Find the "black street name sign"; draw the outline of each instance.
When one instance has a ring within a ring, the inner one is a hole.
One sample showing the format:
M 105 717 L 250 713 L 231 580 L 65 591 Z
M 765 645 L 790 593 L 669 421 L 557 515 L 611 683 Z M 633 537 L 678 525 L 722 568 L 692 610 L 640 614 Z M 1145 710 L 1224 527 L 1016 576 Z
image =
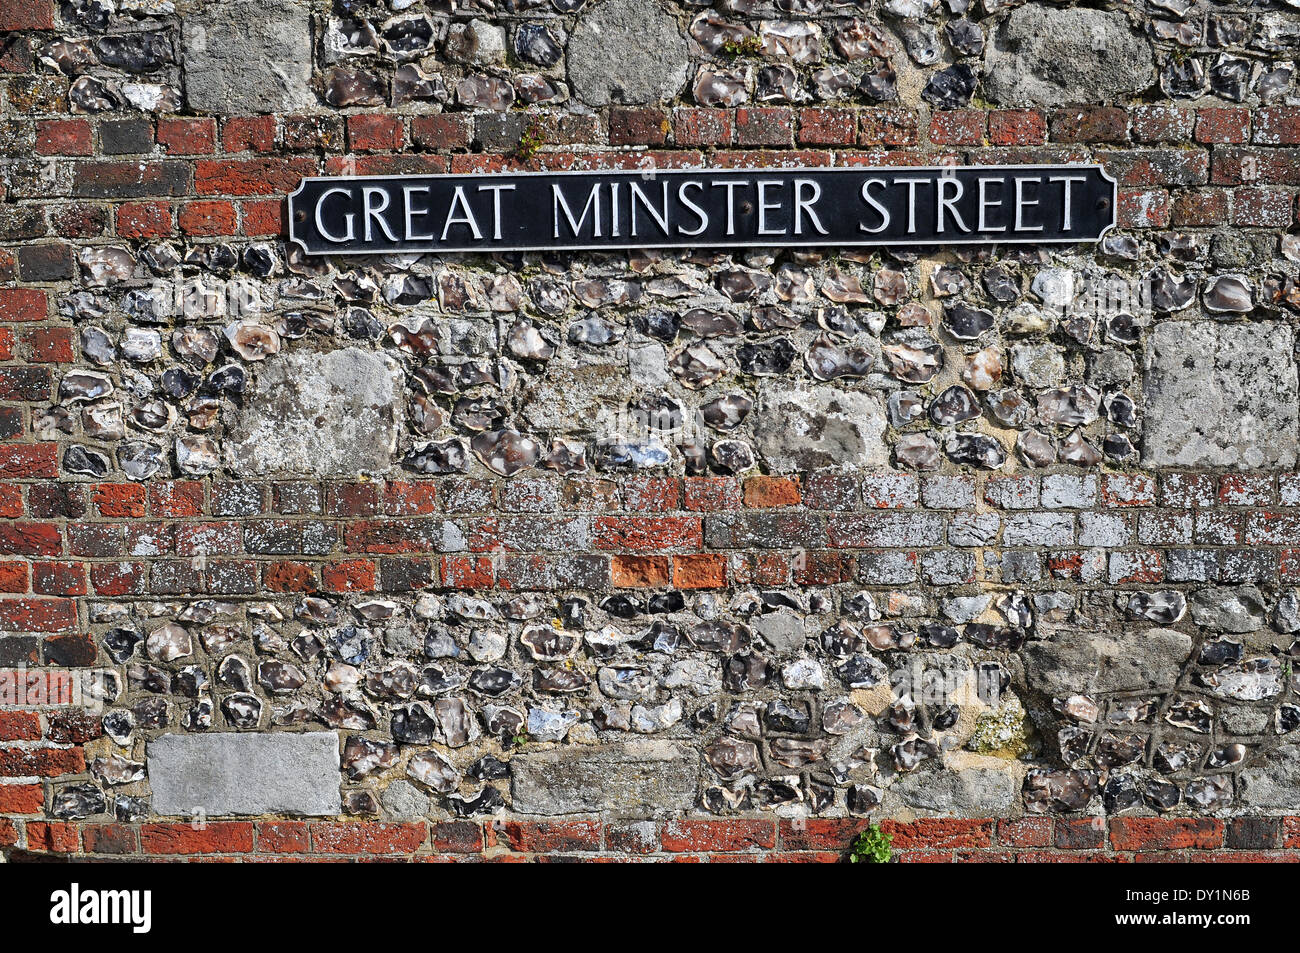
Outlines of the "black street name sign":
M 290 236 L 308 255 L 675 247 L 917 245 L 1096 242 L 1115 222 L 1116 184 L 1098 165 L 764 170 L 685 170 L 642 172 L 547 173 L 306 178 L 289 199 Z

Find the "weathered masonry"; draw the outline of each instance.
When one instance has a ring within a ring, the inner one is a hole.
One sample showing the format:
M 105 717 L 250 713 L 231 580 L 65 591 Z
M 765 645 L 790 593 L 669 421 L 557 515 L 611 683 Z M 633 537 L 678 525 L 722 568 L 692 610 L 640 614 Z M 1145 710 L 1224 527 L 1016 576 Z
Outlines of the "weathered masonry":
M 1300 478 L 1296 344 L 1300 289 L 1300 9 L 1290 0 L 1233 3 L 958 0 L 115 0 L 0 0 L 0 854 L 154 858 L 611 856 L 839 860 L 858 831 L 878 823 L 902 860 L 1293 859 L 1300 840 Z

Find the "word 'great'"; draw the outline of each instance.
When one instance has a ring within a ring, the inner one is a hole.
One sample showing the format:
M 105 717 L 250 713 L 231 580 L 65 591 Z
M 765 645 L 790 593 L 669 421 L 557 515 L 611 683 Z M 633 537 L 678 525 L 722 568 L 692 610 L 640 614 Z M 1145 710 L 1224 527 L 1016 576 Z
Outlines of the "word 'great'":
M 309 254 L 349 254 L 602 248 L 926 244 L 1096 241 L 1114 223 L 1115 183 L 1096 165 L 1071 166 L 765 170 L 692 170 L 646 173 L 547 173 L 325 178 L 307 178 L 290 198 L 290 236 Z

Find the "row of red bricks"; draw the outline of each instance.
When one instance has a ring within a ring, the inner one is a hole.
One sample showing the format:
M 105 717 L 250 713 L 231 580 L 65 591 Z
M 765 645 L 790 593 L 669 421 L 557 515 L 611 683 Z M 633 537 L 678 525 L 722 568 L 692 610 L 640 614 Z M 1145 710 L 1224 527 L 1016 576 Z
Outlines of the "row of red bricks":
M 1295 221 L 1295 186 L 1300 184 L 1300 151 L 1217 147 L 1212 154 L 1193 149 L 1103 151 L 1074 146 L 1046 146 L 944 152 L 886 149 L 863 152 L 809 152 L 739 151 L 705 154 L 691 151 L 621 152 L 547 152 L 523 162 L 501 154 L 376 154 L 330 157 L 321 162 L 309 157 L 197 160 L 192 184 L 187 161 L 88 161 L 77 163 L 71 177 L 76 206 L 59 206 L 42 193 L 40 205 L 24 205 L 0 234 L 0 240 L 33 240 L 48 234 L 73 240 L 105 236 L 108 212 L 86 205 L 85 199 L 114 199 L 114 225 L 118 239 L 156 239 L 182 234 L 197 237 L 271 237 L 286 234 L 282 196 L 295 189 L 303 177 L 313 175 L 482 174 L 505 171 L 641 169 L 648 158 L 661 168 L 785 167 L 796 160 L 801 167 L 934 165 L 950 163 L 1001 164 L 1099 162 L 1120 181 L 1117 222 L 1122 228 L 1209 227 L 1231 224 L 1253 227 L 1287 227 Z M 172 206 L 182 197 L 196 199 Z
M 1131 108 L 1090 106 L 1055 109 L 959 109 L 933 112 L 900 106 L 854 107 L 612 108 L 603 124 L 601 116 L 539 112 L 523 117 L 547 146 L 595 145 L 665 147 L 919 146 L 1026 146 L 1054 144 L 1247 144 L 1280 146 L 1300 144 L 1300 107 L 1192 107 L 1145 105 Z M 388 111 L 331 116 L 162 117 L 154 128 L 147 120 L 65 118 L 33 120 L 34 151 L 41 156 L 86 157 L 109 151 L 120 154 L 151 154 L 157 146 L 165 156 L 194 157 L 252 152 L 264 154 L 326 151 L 395 152 L 410 148 L 443 151 L 470 150 L 477 144 L 476 118 L 498 127 L 502 118 L 494 114 L 445 113 L 405 116 Z
M 1162 509 L 1180 511 L 1228 507 L 1215 511 L 1226 518 L 1259 517 L 1246 525 L 1248 542 L 1295 542 L 1287 534 L 1269 538 L 1270 528 L 1300 503 L 1300 474 L 1278 474 L 1281 497 L 1279 511 L 1258 509 L 1279 506 L 1272 475 L 1199 474 L 1167 481 L 1158 495 L 1156 477 L 1144 474 L 1104 472 L 1086 481 L 1071 475 L 1069 487 L 1079 500 L 1040 504 L 1040 478 L 1034 474 L 979 477 L 973 474 L 930 476 L 902 473 L 827 474 L 688 477 L 562 478 L 540 475 L 497 481 L 457 477 L 351 482 L 285 481 L 267 485 L 252 481 L 154 480 L 147 483 L 0 483 L 0 517 L 8 519 L 193 519 L 205 517 L 309 516 L 338 519 L 447 515 L 497 514 L 506 517 L 572 512 L 626 512 L 632 514 L 714 513 L 745 510 L 803 509 L 821 512 L 840 512 L 929 509 L 936 511 L 973 508 L 982 488 L 983 502 L 1002 510 Z M 1207 491 L 1207 503 L 1186 502 L 1185 484 L 1191 479 Z M 608 527 L 620 525 L 612 515 Z
M 400 822 L 212 821 L 204 823 L 104 823 L 10 819 L 0 819 L 0 846 L 47 853 L 152 857 L 309 856 L 378 856 L 435 859 L 475 858 L 513 860 L 550 855 L 650 858 L 661 855 L 746 855 L 742 859 L 835 861 L 844 859 L 854 836 L 870 822 L 865 819 L 703 819 L 603 822 L 597 820 Z M 900 861 L 1129 861 L 1182 859 L 1231 861 L 1300 860 L 1300 817 L 1209 818 L 1097 818 L 1061 819 L 1029 817 L 1014 819 L 936 818 L 879 822 Z

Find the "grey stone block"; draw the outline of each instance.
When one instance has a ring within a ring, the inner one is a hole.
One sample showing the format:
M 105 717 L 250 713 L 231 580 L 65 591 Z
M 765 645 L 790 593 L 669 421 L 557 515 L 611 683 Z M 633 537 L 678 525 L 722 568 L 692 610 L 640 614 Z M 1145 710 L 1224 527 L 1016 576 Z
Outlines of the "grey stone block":
M 887 466 L 888 452 L 883 440 L 886 418 L 879 400 L 870 394 L 835 390 L 824 386 L 806 390 L 783 387 L 769 387 L 761 395 L 759 414 L 763 424 L 756 428 L 757 449 L 774 472 L 801 472 L 833 467 L 867 468 Z
M 240 477 L 282 474 L 344 477 L 386 471 L 391 465 L 402 392 L 402 374 L 392 359 L 354 347 L 323 353 L 295 351 L 274 356 L 258 368 L 256 386 L 233 421 L 226 447 L 227 463 Z
M 340 813 L 340 762 L 337 736 L 330 732 L 306 733 L 218 733 L 199 735 L 165 735 L 148 743 L 147 762 L 154 814 L 162 815 L 190 815 L 201 810 L 206 816 L 280 814 L 327 816 Z
M 552 815 L 601 812 L 609 816 L 645 817 L 693 807 L 698 783 L 698 754 L 686 746 L 664 741 L 650 741 L 524 753 L 511 759 L 513 811 L 523 814 Z
M 186 95 L 190 107 L 198 111 L 234 115 L 306 108 L 315 105 L 316 99 L 310 88 L 312 64 L 312 27 L 309 4 L 300 0 L 279 0 L 273 4 L 254 0 L 207 0 L 185 14 L 182 22 Z
M 1240 798 L 1243 805 L 1256 808 L 1281 809 L 1292 812 L 1300 801 L 1300 746 L 1291 744 L 1280 746 L 1269 752 L 1263 762 L 1242 772 L 1239 785 Z
M 1147 88 L 1154 80 L 1153 54 L 1150 42 L 1134 31 L 1124 13 L 1074 7 L 1063 9 L 1030 5 L 1013 10 L 993 35 L 985 53 L 984 94 L 993 101 L 1004 105 L 1019 104 L 1057 105 L 1107 102 Z
M 672 98 L 685 84 L 690 55 L 687 43 L 675 19 L 654 0 L 605 0 L 579 21 L 568 43 L 569 76 L 578 99 L 592 106 L 604 106 L 612 103 L 645 104 Z
M 1055 698 L 1078 693 L 1172 689 L 1192 649 L 1192 639 L 1184 633 L 1166 629 L 1132 630 L 1109 634 L 1083 633 L 1070 629 L 1055 634 L 1051 640 L 1029 642 L 1024 651 L 1027 677 L 1031 687 Z
M 1145 386 L 1146 400 L 1143 446 L 1144 463 L 1153 466 L 1215 466 L 1270 469 L 1295 466 L 1300 448 L 1297 439 L 1297 373 L 1292 354 L 1293 335 L 1289 326 L 1276 322 L 1224 325 L 1213 322 L 1163 322 L 1153 330 L 1145 356 Z

